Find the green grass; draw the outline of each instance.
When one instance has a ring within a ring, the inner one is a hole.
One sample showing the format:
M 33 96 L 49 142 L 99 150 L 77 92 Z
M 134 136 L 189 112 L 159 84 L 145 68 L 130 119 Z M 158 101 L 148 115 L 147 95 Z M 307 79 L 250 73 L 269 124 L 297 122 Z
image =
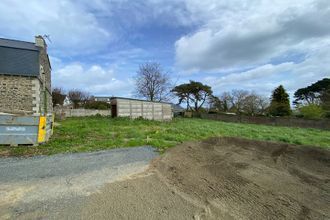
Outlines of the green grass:
M 223 122 L 199 119 L 175 119 L 170 122 L 162 122 L 143 120 L 130 120 L 126 118 L 118 118 L 114 119 L 107 117 L 96 117 L 74 118 L 69 118 L 60 122 L 55 128 L 54 135 L 48 143 L 37 147 L 12 147 L 0 146 L 0 155 L 14 155 L 18 156 L 23 155 L 51 154 L 73 152 L 83 152 L 123 147 L 146 145 L 150 145 L 155 147 L 162 151 L 185 141 L 196 140 L 219 136 L 240 137 L 257 140 L 262 140 L 291 143 L 301 145 L 309 145 L 330 148 L 330 131 L 313 129 L 282 127 L 269 126 L 249 124 L 227 123 Z

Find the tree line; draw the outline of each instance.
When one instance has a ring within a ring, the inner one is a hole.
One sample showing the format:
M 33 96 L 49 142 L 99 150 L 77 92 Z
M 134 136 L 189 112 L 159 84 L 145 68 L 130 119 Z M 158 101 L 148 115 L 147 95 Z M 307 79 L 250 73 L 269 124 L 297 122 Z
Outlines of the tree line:
M 266 97 L 255 92 L 251 91 L 235 89 L 218 95 L 214 94 L 211 86 L 192 80 L 186 83 L 175 85 L 168 73 L 162 69 L 160 64 L 149 62 L 140 66 L 135 76 L 135 96 L 151 101 L 173 101 L 176 97 L 178 105 L 185 105 L 186 111 L 217 113 L 245 114 L 253 116 L 257 115 L 276 116 L 287 116 L 294 115 L 307 118 L 315 118 L 330 117 L 330 78 L 325 78 L 314 83 L 307 87 L 298 89 L 294 94 L 293 109 L 291 109 L 290 98 L 285 88 L 281 85 L 274 89 L 270 97 Z M 66 97 L 72 104 L 74 108 L 85 108 L 106 109 L 110 108 L 110 104 L 105 102 L 95 101 L 93 97 L 87 93 L 77 89 L 70 90 L 67 94 L 60 88 L 53 89 L 53 101 L 54 105 L 62 105 Z
M 229 92 L 225 92 L 219 95 L 214 95 L 211 87 L 203 83 L 191 80 L 189 82 L 174 86 L 168 74 L 164 72 L 158 63 L 148 63 L 140 66 L 136 76 L 136 88 L 135 90 L 137 95 L 151 101 L 167 101 L 173 99 L 173 96 L 178 99 L 178 104 L 186 106 L 186 110 L 198 112 L 205 111 L 215 113 L 221 112 L 239 114 L 251 115 L 286 116 L 295 115 L 300 117 L 311 118 L 315 118 L 330 117 L 330 78 L 325 78 L 305 88 L 298 89 L 294 94 L 295 99 L 293 102 L 294 109 L 291 108 L 289 95 L 283 85 L 280 85 L 274 89 L 270 97 L 266 97 L 255 92 L 251 92 L 246 90 L 239 90 L 235 89 Z
M 100 101 L 95 101 L 95 98 L 88 93 L 78 89 L 74 89 L 70 90 L 66 93 L 63 89 L 59 88 L 53 88 L 52 93 L 53 107 L 58 106 L 63 106 L 66 99 L 70 103 L 66 103 L 69 104 L 73 108 L 97 109 L 102 110 L 110 109 L 110 104 L 106 102 Z

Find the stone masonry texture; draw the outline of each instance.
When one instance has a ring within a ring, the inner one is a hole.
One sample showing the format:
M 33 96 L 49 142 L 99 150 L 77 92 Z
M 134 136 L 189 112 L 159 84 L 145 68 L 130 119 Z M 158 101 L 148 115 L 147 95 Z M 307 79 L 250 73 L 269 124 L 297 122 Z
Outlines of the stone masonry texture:
M 7 75 L 0 75 L 0 112 L 7 112 L 20 113 L 18 112 L 27 113 L 33 113 L 33 108 L 34 106 L 33 101 L 32 90 L 33 84 L 32 86 L 33 77 L 27 77 Z
M 39 54 L 39 59 L 40 69 L 39 76 L 37 77 L 17 76 L 13 74 L 0 73 L 0 112 L 19 114 L 43 114 L 52 113 L 53 109 L 51 89 L 51 68 L 48 57 L 47 52 L 47 46 L 43 47 L 40 47 Z
M 53 107 L 51 89 L 51 67 L 49 63 L 48 57 L 46 52 L 46 48 L 41 48 L 39 58 L 40 66 L 41 64 L 40 70 L 40 74 L 39 78 L 41 82 L 40 91 L 40 113 L 50 113 L 53 111 Z

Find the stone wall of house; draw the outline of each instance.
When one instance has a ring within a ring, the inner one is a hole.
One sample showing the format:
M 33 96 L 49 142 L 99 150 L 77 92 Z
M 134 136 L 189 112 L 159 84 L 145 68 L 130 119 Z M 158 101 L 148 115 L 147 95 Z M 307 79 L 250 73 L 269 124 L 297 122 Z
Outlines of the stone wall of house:
M 36 38 L 36 42 L 40 49 L 39 57 L 40 69 L 40 74 L 39 78 L 41 82 L 40 93 L 40 113 L 44 114 L 45 113 L 52 113 L 53 111 L 53 107 L 51 89 L 51 68 L 49 58 L 47 52 L 47 45 L 43 38 L 37 37 Z
M 37 77 L 20 76 L 13 74 L 0 73 L 0 112 L 19 114 L 43 114 L 52 113 L 53 109 L 51 89 L 51 68 L 48 55 L 47 54 L 47 46 L 44 40 L 41 36 L 36 36 L 36 44 L 39 48 L 39 61 L 40 67 L 39 76 Z
M 39 59 L 40 67 L 40 78 L 42 82 L 45 82 L 45 86 L 47 90 L 51 91 L 51 69 L 48 56 L 47 53 L 47 46 L 45 45 L 44 47 L 40 47 Z
M 46 91 L 43 87 L 43 84 L 40 84 L 40 108 L 39 112 L 43 114 L 52 113 L 53 111 L 52 96 L 50 92 L 46 89 Z
M 6 75 L 0 73 L 0 112 L 12 113 L 33 114 L 39 112 L 40 96 L 40 83 L 37 78 L 20 76 Z
M 51 93 L 45 88 L 39 78 L 33 77 L 20 76 L 1 74 L 0 72 L 0 112 L 19 114 L 45 114 L 53 112 L 52 99 Z

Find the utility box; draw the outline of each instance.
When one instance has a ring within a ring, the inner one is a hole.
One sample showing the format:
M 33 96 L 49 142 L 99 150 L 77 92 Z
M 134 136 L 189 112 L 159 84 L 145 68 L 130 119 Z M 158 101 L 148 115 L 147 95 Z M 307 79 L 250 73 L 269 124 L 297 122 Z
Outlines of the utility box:
M 128 98 L 116 97 L 111 97 L 111 113 L 112 117 L 119 117 L 142 118 L 152 120 L 167 121 L 173 119 L 172 105 L 171 103 L 161 102 L 154 102 L 142 100 Z
M 43 116 L 28 116 L 6 115 L 0 115 L 0 145 L 9 145 L 13 146 L 22 145 L 37 145 L 44 142 L 48 141 L 53 131 L 53 115 Z

